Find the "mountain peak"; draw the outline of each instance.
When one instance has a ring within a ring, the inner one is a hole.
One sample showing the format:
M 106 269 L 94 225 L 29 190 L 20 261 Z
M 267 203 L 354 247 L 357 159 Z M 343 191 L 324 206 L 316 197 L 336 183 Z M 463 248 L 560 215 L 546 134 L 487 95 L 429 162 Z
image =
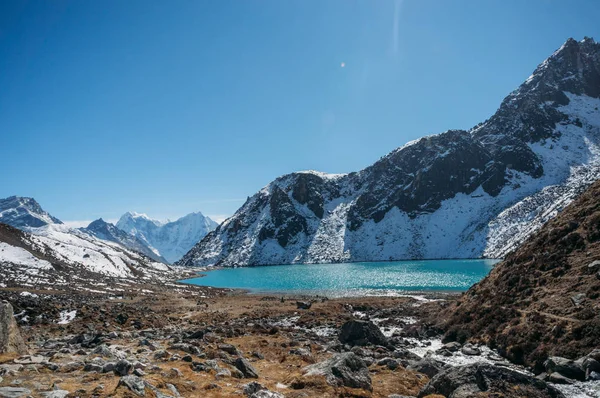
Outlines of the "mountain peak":
M 0 199 L 0 222 L 10 225 L 17 228 L 34 228 L 43 226 L 49 224 L 63 224 L 60 220 L 47 213 L 34 198 L 17 196 L 14 195 L 4 199 Z

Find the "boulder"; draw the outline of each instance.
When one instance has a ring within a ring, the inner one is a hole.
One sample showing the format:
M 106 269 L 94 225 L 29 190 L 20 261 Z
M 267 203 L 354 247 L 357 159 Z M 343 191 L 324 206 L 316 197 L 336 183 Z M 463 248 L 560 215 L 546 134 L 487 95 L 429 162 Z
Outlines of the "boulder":
M 242 357 L 236 359 L 234 364 L 237 369 L 247 378 L 258 378 L 258 374 L 257 372 L 250 363 L 249 361 Z
M 144 380 L 136 376 L 132 375 L 128 375 L 120 378 L 117 388 L 124 386 L 135 394 L 139 396 L 145 396 L 145 385 Z
M 466 344 L 461 348 L 461 352 L 465 355 L 472 356 L 477 356 L 481 354 L 481 350 L 478 348 L 470 344 Z
M 113 371 L 117 376 L 125 376 L 132 372 L 133 368 L 133 365 L 128 361 L 124 359 L 122 359 L 117 362 L 114 366 Z
M 305 376 L 319 375 L 324 376 L 329 384 L 335 386 L 344 386 L 354 388 L 361 388 L 372 392 L 372 385 L 368 367 L 362 359 L 352 352 L 345 352 L 347 353 L 336 354 L 328 360 L 308 366 L 304 370 Z
M 28 396 L 31 394 L 31 391 L 25 388 L 13 387 L 0 387 L 0 397 L 3 398 L 18 398 Z
M 340 342 L 346 344 L 353 346 L 357 345 L 362 346 L 369 344 L 388 346 L 388 341 L 381 331 L 373 322 L 364 320 L 351 320 L 342 325 L 338 337 Z
M 11 304 L 3 300 L 0 304 L 0 353 L 15 353 L 23 355 L 27 353 L 27 349 L 16 322 L 13 312 L 13 308 Z
M 431 358 L 426 357 L 415 361 L 409 361 L 409 366 L 406 368 L 426 375 L 430 378 L 432 378 L 443 370 L 446 364 Z
M 585 380 L 585 372 L 579 363 L 569 359 L 556 356 L 548 358 L 544 363 L 547 372 L 551 374 L 552 373 L 557 372 L 566 377 L 570 379 L 578 380 L 582 381 Z
M 418 397 L 422 398 L 432 394 L 437 394 L 454 398 L 464 398 L 477 396 L 481 393 L 486 393 L 485 396 L 501 396 L 507 398 L 517 397 L 540 398 L 566 398 L 560 391 L 543 381 L 531 376 L 506 368 L 479 362 L 472 364 L 454 367 L 445 370 L 433 377 L 429 382 L 420 392 Z

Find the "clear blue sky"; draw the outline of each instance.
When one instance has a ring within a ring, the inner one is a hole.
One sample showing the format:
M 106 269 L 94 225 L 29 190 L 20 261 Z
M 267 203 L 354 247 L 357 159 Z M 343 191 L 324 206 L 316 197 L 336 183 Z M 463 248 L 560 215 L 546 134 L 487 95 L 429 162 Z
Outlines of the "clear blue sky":
M 246 199 L 277 176 L 297 170 L 314 169 L 336 173 L 360 170 L 409 140 L 453 128 L 469 128 L 493 114 L 503 97 L 525 80 L 537 65 L 571 36 L 581 41 L 585 35 L 600 39 L 600 1 L 474 0 L 470 1 L 422 0 L 273 0 L 155 1 L 151 0 L 55 1 L 22 1 L 0 1 L 0 198 L 15 194 L 35 197 L 50 213 L 64 220 L 114 219 L 131 209 L 159 218 L 174 218 L 196 210 L 214 216 L 231 215 Z

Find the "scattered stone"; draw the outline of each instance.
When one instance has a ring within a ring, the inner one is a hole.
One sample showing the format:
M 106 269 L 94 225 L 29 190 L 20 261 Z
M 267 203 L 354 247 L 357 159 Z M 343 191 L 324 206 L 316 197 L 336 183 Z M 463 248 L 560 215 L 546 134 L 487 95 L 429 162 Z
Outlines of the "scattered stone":
M 432 378 L 443 370 L 444 370 L 445 364 L 439 361 L 427 357 L 421 359 L 417 361 L 409 361 L 409 365 L 407 368 L 426 375 L 430 378 Z
M 32 393 L 29 389 L 16 387 L 0 387 L 0 398 L 18 398 L 28 396 Z M 0 311 L 2 311 L 1 308 Z
M 135 394 L 139 396 L 145 396 L 145 384 L 142 378 L 132 375 L 128 375 L 120 378 L 117 388 L 123 386 L 127 388 Z
M 461 352 L 465 355 L 472 356 L 476 356 L 481 355 L 481 350 L 478 348 L 470 344 L 466 344 L 461 348 Z
M 523 389 L 528 392 L 525 396 L 532 398 L 565 398 L 563 394 L 554 387 L 534 377 L 503 367 L 496 366 L 480 362 L 472 364 L 454 367 L 447 369 L 433 377 L 429 382 L 420 392 L 418 397 L 422 398 L 432 394 L 438 394 L 446 397 L 463 398 L 474 396 L 479 396 L 479 393 L 486 392 L 486 396 L 501 396 L 507 393 L 513 393 L 516 388 Z
M 248 396 L 248 397 L 257 392 L 265 389 L 267 388 L 257 382 L 251 382 L 243 386 L 243 390 L 244 394 Z
M 250 363 L 249 361 L 242 357 L 236 359 L 234 364 L 237 369 L 247 378 L 258 378 L 258 374 L 257 372 Z
M 134 369 L 132 374 L 139 377 L 143 377 L 147 374 L 141 369 L 135 368 L 137 369 Z
M 450 342 L 445 344 L 440 348 L 445 349 L 451 352 L 455 352 L 461 349 L 461 344 L 457 342 Z
M 114 358 L 114 356 L 113 352 L 109 349 L 107 345 L 103 344 L 95 348 L 92 352 L 105 358 Z
M 60 390 L 55 390 L 41 393 L 42 396 L 46 398 L 65 398 L 70 392 L 66 390 L 62 390 L 58 389 Z
M 350 352 L 336 354 L 331 358 L 325 361 L 315 364 L 309 366 L 304 369 L 305 376 L 320 375 L 324 376 L 329 384 L 336 386 L 345 386 L 353 388 L 361 388 L 372 392 L 372 386 L 368 368 L 364 361 L 354 353 Z
M 0 303 L 0 353 L 15 353 L 23 355 L 28 353 L 16 321 L 14 317 L 12 304 L 4 301 Z
M 171 354 L 165 350 L 159 350 L 154 353 L 154 358 L 157 359 L 165 359 L 171 356 Z
M 115 375 L 120 376 L 125 376 L 132 372 L 133 368 L 133 365 L 128 361 L 124 359 L 122 359 L 117 362 L 114 366 L 114 370 Z
M 311 308 L 312 304 L 312 302 L 300 301 L 296 301 L 297 309 L 307 310 Z
M 218 372 L 215 376 L 217 380 L 218 380 L 225 377 L 231 377 L 232 375 L 231 371 L 229 369 L 223 368 L 218 371 Z
M 352 346 L 358 345 L 363 346 L 369 344 L 388 346 L 388 341 L 379 328 L 371 321 L 359 320 L 351 320 L 342 325 L 338 338 L 341 343 L 348 344 Z
M 571 301 L 572 301 L 574 305 L 578 307 L 582 305 L 582 304 L 585 300 L 586 296 L 584 293 L 580 293 L 571 297 Z
M 588 265 L 589 268 L 594 268 L 599 267 L 600 269 L 600 260 L 596 260 L 594 261 L 589 264 Z
M 257 392 L 250 396 L 250 398 L 284 398 L 284 395 L 283 395 L 279 393 L 267 390 L 262 390 Z
M 236 356 L 240 355 L 240 353 L 236 347 L 230 344 L 219 344 L 217 348 L 231 355 L 236 355 Z

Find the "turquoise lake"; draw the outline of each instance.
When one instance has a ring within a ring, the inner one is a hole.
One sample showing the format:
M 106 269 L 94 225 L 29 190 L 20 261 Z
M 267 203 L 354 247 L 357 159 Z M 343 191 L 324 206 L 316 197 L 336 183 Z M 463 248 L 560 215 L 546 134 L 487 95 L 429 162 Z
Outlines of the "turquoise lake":
M 233 288 L 246 289 L 253 293 L 296 293 L 319 294 L 334 296 L 389 295 L 423 291 L 464 291 L 485 277 L 499 260 L 477 259 L 475 260 L 432 260 L 381 262 L 369 262 L 302 265 L 304 264 L 219 269 L 206 272 L 204 277 L 185 280 L 185 283 L 223 288 Z

